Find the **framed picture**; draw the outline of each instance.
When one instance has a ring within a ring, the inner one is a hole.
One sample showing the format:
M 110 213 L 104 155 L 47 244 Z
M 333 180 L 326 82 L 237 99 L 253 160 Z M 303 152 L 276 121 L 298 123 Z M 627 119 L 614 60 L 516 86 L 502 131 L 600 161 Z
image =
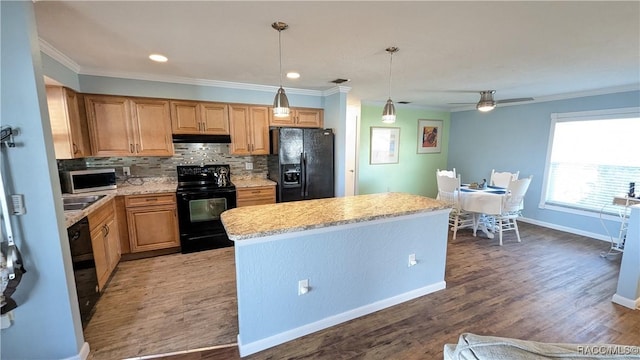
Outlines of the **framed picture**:
M 437 153 L 441 152 L 441 142 L 443 130 L 443 120 L 418 120 L 418 126 L 417 153 Z
M 399 159 L 399 152 L 400 128 L 396 127 L 371 127 L 370 152 L 370 164 L 391 164 L 398 163 Z

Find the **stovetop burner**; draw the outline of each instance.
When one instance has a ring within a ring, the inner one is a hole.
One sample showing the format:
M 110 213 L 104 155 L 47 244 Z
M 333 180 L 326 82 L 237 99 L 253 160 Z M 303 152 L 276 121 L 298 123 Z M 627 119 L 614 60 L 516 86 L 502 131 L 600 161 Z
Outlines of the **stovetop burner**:
M 205 188 L 209 189 L 222 188 L 228 189 L 236 187 L 230 181 L 230 165 L 205 165 L 201 166 L 195 165 L 190 165 L 188 166 L 177 166 L 177 170 L 178 190 L 189 188 Z

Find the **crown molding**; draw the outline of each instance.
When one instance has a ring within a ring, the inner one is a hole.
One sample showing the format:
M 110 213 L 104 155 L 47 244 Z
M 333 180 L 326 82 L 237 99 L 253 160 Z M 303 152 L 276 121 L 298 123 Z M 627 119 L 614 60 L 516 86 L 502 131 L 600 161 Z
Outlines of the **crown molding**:
M 350 93 L 348 92 L 352 89 L 351 87 L 343 86 L 335 86 L 331 88 L 323 91 L 322 92 L 322 96 L 329 96 L 338 93 Z
M 80 73 L 81 69 L 80 65 L 68 57 L 43 39 L 39 37 L 39 45 L 41 51 L 66 67 L 77 74 Z
M 603 95 L 632 91 L 636 91 L 640 90 L 640 83 L 635 83 L 633 84 L 603 88 L 591 90 L 575 92 L 566 93 L 548 96 L 538 98 L 531 102 L 540 102 L 560 100 L 583 97 Z
M 156 75 L 141 73 L 114 72 L 97 69 L 83 69 L 80 73 L 81 75 L 127 79 L 160 82 L 193 85 L 215 87 L 230 89 L 247 90 L 265 92 L 271 92 L 275 93 L 278 90 L 279 86 L 253 84 L 204 79 L 189 78 L 185 77 Z M 321 96 L 323 91 L 283 87 L 288 94 L 316 96 Z

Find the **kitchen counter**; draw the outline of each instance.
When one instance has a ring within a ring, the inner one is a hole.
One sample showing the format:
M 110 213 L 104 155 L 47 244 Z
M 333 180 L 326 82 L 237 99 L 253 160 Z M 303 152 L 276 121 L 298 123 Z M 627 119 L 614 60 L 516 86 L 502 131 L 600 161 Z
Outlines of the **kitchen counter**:
M 177 188 L 177 179 L 173 178 L 160 177 L 156 178 L 131 178 L 127 181 L 119 183 L 116 190 L 98 191 L 79 194 L 63 194 L 63 198 L 78 196 L 95 195 L 107 195 L 83 210 L 65 211 L 65 225 L 68 227 L 74 224 L 108 201 L 116 196 L 137 195 L 171 192 L 175 192 Z M 237 188 L 257 187 L 266 186 L 274 186 L 277 184 L 270 180 L 262 178 L 239 178 L 231 180 Z
M 289 202 L 231 209 L 222 213 L 221 218 L 230 239 L 235 241 L 266 236 L 353 223 L 364 222 L 373 220 L 434 211 L 449 208 L 445 202 L 420 196 L 403 193 L 383 193 L 379 194 L 363 195 L 345 197 Z
M 230 239 L 234 240 L 239 334 L 238 343 L 241 358 L 299 337 L 446 288 L 445 271 L 449 211 L 450 207 L 442 201 L 404 193 L 383 193 L 377 194 L 290 202 L 234 208 L 222 213 L 221 218 Z
M 76 196 L 99 195 L 107 195 L 86 208 L 81 210 L 65 211 L 65 225 L 68 227 L 74 224 L 116 196 L 148 194 L 170 192 L 175 192 L 177 187 L 177 181 L 173 178 L 132 178 L 127 182 L 119 183 L 116 190 L 97 191 L 78 194 L 63 194 L 63 198 L 67 198 Z
M 232 178 L 232 183 L 238 188 L 256 187 L 269 186 L 275 186 L 278 184 L 272 180 L 261 178 L 236 179 Z

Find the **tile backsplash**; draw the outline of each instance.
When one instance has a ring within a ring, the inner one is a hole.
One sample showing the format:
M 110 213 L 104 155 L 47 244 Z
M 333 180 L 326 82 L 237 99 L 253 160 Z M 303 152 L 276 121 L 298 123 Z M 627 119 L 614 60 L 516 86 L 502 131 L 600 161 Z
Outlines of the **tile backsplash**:
M 229 144 L 199 143 L 185 143 L 183 144 L 174 144 L 175 155 L 171 157 L 123 157 L 89 158 L 69 160 L 58 160 L 58 170 L 71 170 L 89 168 L 115 168 L 118 177 L 122 177 L 122 166 L 130 167 L 132 177 L 176 177 L 176 165 L 226 164 L 230 165 L 232 176 L 238 178 L 267 178 L 267 155 L 251 156 L 229 155 Z M 253 163 L 253 170 L 246 170 L 245 163 Z

